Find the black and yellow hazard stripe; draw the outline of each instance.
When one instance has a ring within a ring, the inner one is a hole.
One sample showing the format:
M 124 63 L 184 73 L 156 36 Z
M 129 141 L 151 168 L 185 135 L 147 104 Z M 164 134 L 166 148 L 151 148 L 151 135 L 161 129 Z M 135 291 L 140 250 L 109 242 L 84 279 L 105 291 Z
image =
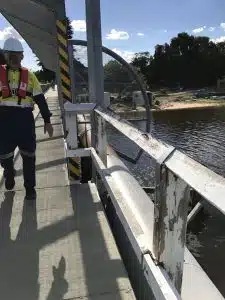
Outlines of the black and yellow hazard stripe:
M 71 81 L 70 77 L 70 73 L 69 56 L 68 51 L 67 28 L 67 23 L 66 19 L 64 20 L 56 20 L 57 36 L 58 48 L 60 76 L 62 91 L 63 102 L 69 101 L 72 102 Z M 81 176 L 81 171 L 80 158 L 69 158 L 68 161 L 68 165 L 69 177 L 71 181 L 76 181 L 80 180 Z
M 69 175 L 71 180 L 79 180 L 80 178 L 80 171 L 81 167 L 80 162 L 80 158 L 76 158 L 78 157 L 74 158 L 69 158 L 68 165 Z
M 62 92 L 63 102 L 68 101 L 72 102 L 71 85 L 70 75 L 69 58 L 68 50 L 67 31 L 67 22 L 66 20 L 62 21 L 58 19 L 56 23 L 57 27 L 57 31 L 58 51 L 59 56 L 60 76 L 62 88 Z

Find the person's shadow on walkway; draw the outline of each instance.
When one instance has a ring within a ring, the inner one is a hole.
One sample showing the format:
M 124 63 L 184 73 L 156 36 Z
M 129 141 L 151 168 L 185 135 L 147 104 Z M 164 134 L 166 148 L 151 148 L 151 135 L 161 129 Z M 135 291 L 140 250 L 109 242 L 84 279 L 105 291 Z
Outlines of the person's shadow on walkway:
M 39 300 L 39 251 L 44 244 L 51 242 L 51 232 L 55 233 L 54 238 L 57 234 L 53 227 L 45 231 L 39 232 L 37 228 L 37 220 L 36 203 L 24 200 L 22 218 L 16 240 L 11 240 L 11 230 L 10 226 L 12 216 L 12 212 L 15 192 L 6 192 L 1 196 L 5 195 L 3 201 L 1 201 L 0 214 L 0 297 L 1 299 L 14 300 Z M 47 300 L 62 300 L 68 289 L 68 284 L 64 277 L 66 266 L 64 257 L 61 257 L 58 268 L 53 267 L 54 280 L 50 292 L 46 299 Z M 63 235 L 62 231 L 58 230 L 58 235 Z
M 46 300 L 62 300 L 64 297 L 68 290 L 68 283 L 65 279 L 64 277 L 66 269 L 66 265 L 65 258 L 62 256 L 58 266 L 58 268 L 57 269 L 54 265 L 53 268 L 52 267 L 53 271 L 54 280 L 52 283 L 51 289 Z
M 11 231 L 10 224 L 12 213 L 13 204 L 15 192 L 4 192 L 4 199 L 1 205 L 0 211 L 1 229 L 0 252 L 0 294 L 2 299 L 15 300 L 38 299 L 39 293 L 38 277 L 39 269 L 39 251 L 31 237 L 37 231 L 36 204 L 33 202 L 31 206 L 26 200 L 24 203 L 22 217 L 22 221 L 20 225 L 16 240 L 11 240 Z M 26 243 L 30 238 L 31 242 Z

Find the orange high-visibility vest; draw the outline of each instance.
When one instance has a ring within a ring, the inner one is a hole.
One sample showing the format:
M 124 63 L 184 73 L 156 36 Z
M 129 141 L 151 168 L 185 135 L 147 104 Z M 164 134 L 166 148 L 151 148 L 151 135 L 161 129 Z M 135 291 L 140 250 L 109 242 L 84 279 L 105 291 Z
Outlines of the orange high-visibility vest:
M 9 86 L 8 79 L 8 69 L 6 65 L 1 65 L 0 68 L 0 81 L 2 93 L 2 98 L 8 98 L 12 96 L 11 90 Z M 28 69 L 24 68 L 20 68 L 20 80 L 18 85 L 17 96 L 20 98 L 26 98 L 27 93 L 28 79 Z

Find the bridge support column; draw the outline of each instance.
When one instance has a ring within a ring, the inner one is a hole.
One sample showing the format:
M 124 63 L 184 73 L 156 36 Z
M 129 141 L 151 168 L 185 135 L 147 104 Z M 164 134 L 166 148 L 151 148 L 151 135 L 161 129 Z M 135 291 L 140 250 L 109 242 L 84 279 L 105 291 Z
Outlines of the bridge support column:
M 68 20 L 65 19 L 61 20 L 56 20 L 57 36 L 58 47 L 59 67 L 59 72 L 58 76 L 60 80 L 60 88 L 62 97 L 62 101 L 63 105 L 66 101 L 72 102 L 72 85 L 70 75 L 70 61 L 68 49 L 67 26 L 67 21 Z M 74 157 L 76 158 L 68 158 L 68 164 L 69 178 L 72 182 L 76 181 L 80 181 L 81 174 L 80 169 L 80 158 Z
M 102 42 L 101 25 L 101 21 L 100 0 L 86 0 L 86 12 L 87 34 L 88 65 L 89 87 L 89 96 L 90 102 L 95 103 L 99 106 L 105 108 L 104 95 L 104 75 L 102 55 Z M 105 121 L 98 116 L 94 113 L 92 117 L 92 137 L 92 147 L 94 147 L 101 158 L 105 165 L 107 165 L 107 148 L 106 134 Z

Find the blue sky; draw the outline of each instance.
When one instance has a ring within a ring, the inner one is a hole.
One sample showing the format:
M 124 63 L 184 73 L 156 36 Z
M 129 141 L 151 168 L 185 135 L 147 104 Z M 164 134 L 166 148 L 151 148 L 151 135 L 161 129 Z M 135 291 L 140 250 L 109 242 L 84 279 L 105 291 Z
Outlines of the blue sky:
M 135 52 L 146 51 L 154 52 L 154 45 L 167 42 L 179 32 L 185 31 L 190 34 L 205 35 L 215 40 L 225 40 L 225 0 L 153 0 L 101 0 L 102 14 L 102 32 L 103 44 L 119 53 L 128 61 L 131 59 Z M 66 8 L 68 17 L 71 19 L 75 33 L 75 37 L 83 39 L 86 38 L 85 29 L 85 0 L 66 0 Z M 0 48 L 2 45 L 2 41 L 6 35 L 16 34 L 13 29 L 7 28 L 10 26 L 1 16 L 0 21 Z M 31 68 L 36 69 L 35 59 L 33 53 L 25 43 L 25 51 L 26 57 L 23 64 Z

